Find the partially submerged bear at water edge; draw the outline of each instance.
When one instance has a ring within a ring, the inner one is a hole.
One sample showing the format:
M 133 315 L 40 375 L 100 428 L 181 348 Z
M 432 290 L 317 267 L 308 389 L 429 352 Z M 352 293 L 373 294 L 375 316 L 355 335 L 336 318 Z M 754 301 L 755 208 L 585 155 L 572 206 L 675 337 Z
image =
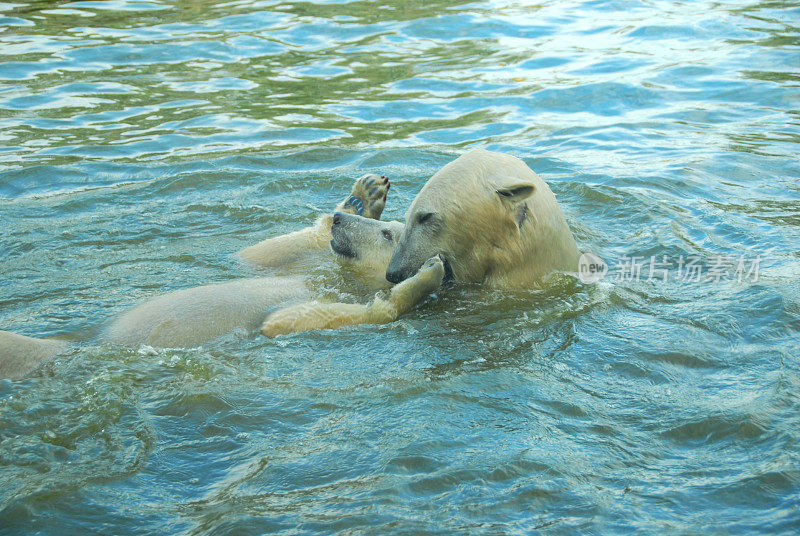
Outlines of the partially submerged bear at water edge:
M 390 262 L 386 277 L 391 282 L 398 283 L 412 276 L 426 260 L 435 255 L 442 255 L 447 274 L 446 278 L 458 282 L 483 283 L 500 288 L 530 288 L 541 284 L 543 277 L 553 271 L 577 271 L 579 254 L 572 234 L 552 192 L 545 182 L 521 160 L 509 155 L 478 149 L 468 152 L 445 166 L 426 182 L 406 213 L 406 226 Z
M 305 301 L 314 297 L 313 291 L 302 276 L 280 276 L 246 279 L 170 292 L 140 304 L 118 318 L 105 331 L 104 338 L 110 342 L 129 346 L 194 347 L 236 329 L 252 331 L 259 329 L 268 336 L 307 330 L 339 327 L 350 324 L 388 322 L 407 311 L 441 284 L 444 273 L 442 261 L 435 257 L 429 261 L 416 277 L 392 289 L 387 299 L 377 298 L 369 305 Z M 358 215 L 362 213 L 377 219 L 381 214 L 389 186 L 388 179 L 368 174 L 357 181 L 350 196 L 338 206 L 335 214 L 322 216 L 313 227 L 262 242 L 241 252 L 242 256 L 270 266 L 281 266 L 302 255 L 333 251 L 336 258 L 353 269 L 356 276 L 377 287 L 389 287 L 383 275 L 403 227 L 401 222 L 384 222 Z M 23 376 L 43 361 L 66 350 L 70 345 L 62 341 L 32 338 L 0 331 L 0 378 Z M 295 307 L 280 308 L 293 302 Z

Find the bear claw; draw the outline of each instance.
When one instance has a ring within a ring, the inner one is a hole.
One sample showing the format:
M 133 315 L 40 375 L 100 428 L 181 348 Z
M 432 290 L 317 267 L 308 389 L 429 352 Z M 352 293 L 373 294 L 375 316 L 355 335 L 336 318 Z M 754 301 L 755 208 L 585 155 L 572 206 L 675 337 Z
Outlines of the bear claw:
M 384 207 L 387 197 L 390 184 L 388 177 L 382 175 L 366 174 L 358 179 L 355 183 L 350 196 L 361 200 L 363 209 L 356 214 L 373 219 L 379 219 Z M 345 204 L 344 208 L 356 209 L 356 206 L 349 206 L 349 200 Z

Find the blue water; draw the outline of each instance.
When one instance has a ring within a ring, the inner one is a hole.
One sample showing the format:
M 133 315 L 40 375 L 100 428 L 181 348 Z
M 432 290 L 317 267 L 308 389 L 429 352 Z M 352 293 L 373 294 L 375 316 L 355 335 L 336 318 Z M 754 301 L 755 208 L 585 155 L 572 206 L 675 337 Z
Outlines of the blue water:
M 0 534 L 96 534 L 480 534 L 750 534 L 793 535 L 800 532 L 800 73 L 800 10 L 795 2 L 697 1 L 429 2 L 105 1 L 0 3 L 0 328 L 36 337 L 61 336 L 81 343 L 21 381 L 0 381 Z M 472 146 L 519 155 L 551 185 L 583 250 L 597 253 L 613 270 L 598 285 L 561 275 L 544 291 L 499 292 L 471 286 L 452 288 L 392 324 L 295 335 L 275 340 L 234 333 L 199 349 L 154 351 L 106 345 L 96 337 L 99 326 L 134 303 L 165 291 L 257 274 L 232 256 L 235 251 L 271 235 L 299 229 L 342 198 L 354 178 L 367 171 L 389 175 L 394 183 L 384 218 L 400 219 L 419 188 L 437 169 Z M 690 282 L 613 276 L 627 257 L 652 257 L 760 260 L 758 279 Z

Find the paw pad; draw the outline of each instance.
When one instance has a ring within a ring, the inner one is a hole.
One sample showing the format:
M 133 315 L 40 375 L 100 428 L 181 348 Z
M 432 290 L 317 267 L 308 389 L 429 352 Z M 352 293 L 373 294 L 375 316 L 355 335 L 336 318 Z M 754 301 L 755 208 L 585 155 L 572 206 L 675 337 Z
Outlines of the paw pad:
M 363 215 L 364 205 L 362 201 L 358 198 L 354 196 L 350 196 L 345 203 L 344 207 L 353 209 L 357 215 Z
M 379 219 L 384 207 L 390 185 L 388 177 L 382 175 L 366 174 L 356 181 L 351 192 L 351 196 L 361 201 L 361 208 L 357 214 L 370 218 Z M 356 210 L 356 205 L 352 205 L 349 199 L 344 206 L 351 206 L 351 210 Z

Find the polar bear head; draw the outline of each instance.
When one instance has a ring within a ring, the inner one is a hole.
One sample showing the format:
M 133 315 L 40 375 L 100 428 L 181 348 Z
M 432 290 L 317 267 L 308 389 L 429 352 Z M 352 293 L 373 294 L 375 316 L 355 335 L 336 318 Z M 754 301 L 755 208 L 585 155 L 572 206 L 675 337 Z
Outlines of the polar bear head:
M 415 198 L 406 214 L 406 226 L 393 254 L 385 276 L 395 284 L 413 275 L 426 260 L 439 253 L 444 260 L 448 278 L 461 282 L 486 282 L 493 286 L 523 288 L 536 285 L 544 275 L 554 270 L 576 271 L 578 252 L 571 232 L 550 188 L 521 160 L 509 155 L 477 149 L 469 152 L 451 162 L 430 178 Z
M 331 248 L 340 261 L 352 265 L 364 274 L 375 274 L 385 283 L 384 274 L 399 239 L 403 232 L 404 224 L 396 221 L 381 221 L 352 214 L 338 212 L 333 215 L 331 230 L 332 239 L 330 243 Z

